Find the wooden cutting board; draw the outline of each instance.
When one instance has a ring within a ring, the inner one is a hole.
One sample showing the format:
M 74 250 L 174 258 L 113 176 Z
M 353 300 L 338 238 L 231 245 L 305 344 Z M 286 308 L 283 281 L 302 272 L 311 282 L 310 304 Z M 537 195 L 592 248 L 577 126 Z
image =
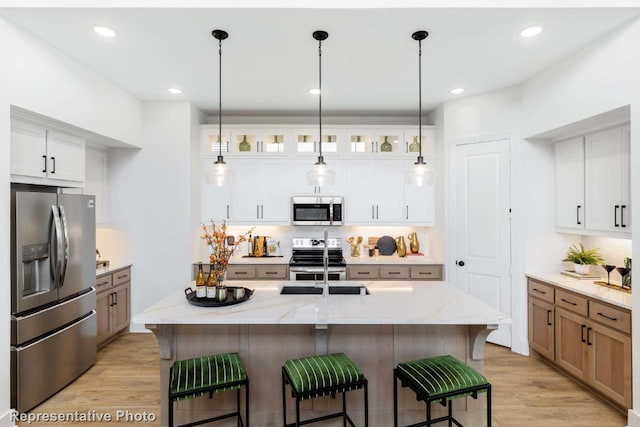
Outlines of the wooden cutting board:
M 379 239 L 379 237 L 369 237 L 368 240 L 368 245 L 370 248 L 374 248 L 376 246 Z

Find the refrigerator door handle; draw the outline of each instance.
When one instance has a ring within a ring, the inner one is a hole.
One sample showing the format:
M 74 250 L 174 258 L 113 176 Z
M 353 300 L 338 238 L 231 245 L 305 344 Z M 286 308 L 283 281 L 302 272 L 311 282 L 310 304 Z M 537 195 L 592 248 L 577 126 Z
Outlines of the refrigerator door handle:
M 62 262 L 61 255 L 63 251 L 62 230 L 62 226 L 59 214 L 58 207 L 52 204 L 53 222 L 53 227 L 55 235 L 55 257 L 52 257 L 52 262 L 56 262 L 53 270 L 54 278 L 54 287 L 59 286 L 60 280 L 60 275 L 62 267 Z
M 62 269 L 60 275 L 60 287 L 64 286 L 64 282 L 66 277 L 67 270 L 69 258 L 69 242 L 68 229 L 64 206 L 60 205 L 60 214 L 63 233 L 62 233 L 64 240 L 64 253 L 63 264 Z

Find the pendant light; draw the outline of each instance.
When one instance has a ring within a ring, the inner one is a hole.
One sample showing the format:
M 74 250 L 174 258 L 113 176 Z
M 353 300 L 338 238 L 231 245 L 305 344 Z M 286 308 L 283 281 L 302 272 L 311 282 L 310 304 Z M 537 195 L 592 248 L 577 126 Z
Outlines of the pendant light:
M 419 49 L 418 48 L 419 70 L 419 109 L 418 113 L 419 119 L 419 154 L 416 161 L 411 169 L 407 171 L 406 179 L 406 183 L 410 185 L 414 185 L 419 187 L 431 184 L 433 181 L 433 171 L 427 167 L 427 165 L 424 161 L 421 148 L 422 142 L 422 96 L 421 73 L 422 41 L 428 37 L 428 32 L 423 30 L 412 33 L 412 38 L 418 41 Z
M 328 32 L 320 30 L 313 32 L 313 38 L 318 41 L 319 73 L 319 83 L 318 87 L 319 93 L 318 95 L 319 99 L 319 154 L 317 161 L 307 173 L 307 181 L 309 185 L 318 186 L 332 185 L 335 181 L 335 172 L 329 169 L 326 164 L 322 155 L 322 68 L 321 64 L 322 50 L 322 41 L 328 39 Z
M 222 40 L 228 39 L 228 32 L 221 30 L 212 30 L 212 36 L 218 40 L 219 50 L 219 125 L 218 142 L 219 152 L 216 160 L 213 165 L 213 169 L 207 172 L 206 179 L 209 184 L 214 184 L 218 186 L 222 186 L 230 184 L 233 179 L 233 172 L 226 164 L 222 155 L 222 97 L 221 93 L 222 85 L 222 64 Z

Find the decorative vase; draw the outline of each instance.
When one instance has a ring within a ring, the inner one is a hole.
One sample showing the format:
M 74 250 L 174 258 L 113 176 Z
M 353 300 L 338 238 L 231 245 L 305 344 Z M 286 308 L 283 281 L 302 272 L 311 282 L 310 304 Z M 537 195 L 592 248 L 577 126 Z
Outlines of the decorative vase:
M 404 238 L 404 236 L 400 236 L 396 238 L 396 240 L 397 252 L 399 257 L 405 257 L 406 255 L 406 246 Z
M 392 151 L 392 147 L 391 143 L 388 142 L 388 136 L 385 136 L 384 138 L 384 142 L 381 144 L 380 149 L 381 152 L 390 152 Z
M 247 136 L 243 134 L 243 138 L 239 145 L 239 151 L 244 152 L 252 151 L 251 150 L 251 146 L 250 144 L 247 140 Z
M 414 232 L 412 233 L 411 233 L 407 236 L 409 240 L 409 245 L 411 253 L 418 253 L 420 248 L 418 239 L 417 234 L 418 233 Z
M 631 269 L 632 271 L 632 259 L 625 256 L 624 261 L 625 267 L 629 269 L 629 271 L 623 278 L 622 284 L 624 287 L 631 288 L 632 276 Z
M 590 266 L 589 264 L 575 264 L 574 262 L 574 269 L 576 273 L 581 274 L 589 274 Z
M 414 136 L 413 141 L 409 146 L 409 152 L 419 152 L 420 147 L 417 136 Z

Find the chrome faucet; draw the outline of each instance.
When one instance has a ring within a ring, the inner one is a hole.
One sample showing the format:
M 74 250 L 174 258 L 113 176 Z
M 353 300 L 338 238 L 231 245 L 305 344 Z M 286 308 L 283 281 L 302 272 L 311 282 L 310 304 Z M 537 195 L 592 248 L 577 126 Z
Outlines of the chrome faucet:
M 329 264 L 328 247 L 328 231 L 326 228 L 324 231 L 324 238 L 323 245 L 324 243 L 323 256 L 323 282 L 321 283 L 323 291 L 323 296 L 327 297 L 329 294 L 328 271 Z

